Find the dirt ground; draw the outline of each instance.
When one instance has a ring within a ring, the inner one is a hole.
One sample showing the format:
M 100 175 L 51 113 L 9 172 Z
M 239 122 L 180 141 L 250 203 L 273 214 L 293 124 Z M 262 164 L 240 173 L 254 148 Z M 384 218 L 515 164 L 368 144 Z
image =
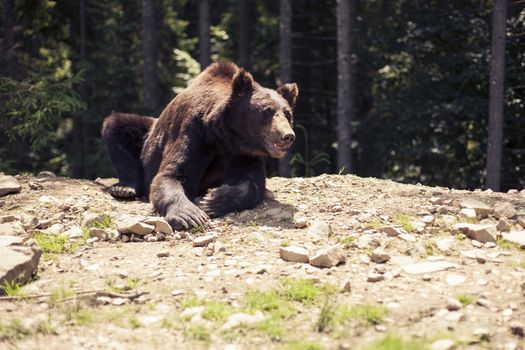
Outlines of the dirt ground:
M 165 241 L 123 243 L 121 239 L 98 241 L 85 237 L 67 241 L 61 252 L 45 252 L 35 279 L 20 290 L 11 292 L 12 299 L 0 300 L 0 349 L 387 349 L 524 349 L 525 295 L 525 251 L 518 245 L 499 238 L 496 243 L 481 243 L 470 239 L 453 227 L 457 222 L 480 223 L 496 226 L 500 220 L 490 213 L 487 217 L 469 218 L 462 215 L 460 203 L 467 198 L 477 199 L 492 207 L 499 202 L 508 202 L 517 209 L 517 214 L 507 220 L 511 232 L 525 231 L 525 194 L 461 191 L 352 176 L 324 175 L 310 178 L 269 178 L 267 200 L 258 208 L 214 220 L 209 227 L 169 235 Z M 153 214 L 151 204 L 138 201 L 117 201 L 104 191 L 111 179 L 95 181 L 21 176 L 22 192 L 2 197 L 1 216 L 14 215 L 23 222 L 34 218 L 60 224 L 64 231 L 94 213 L 109 213 L 111 221 L 104 224 L 116 235 L 117 218 L 130 214 L 146 216 Z M 312 254 L 337 244 L 343 248 L 346 262 L 329 268 L 319 268 L 306 263 L 284 261 L 279 250 L 302 246 Z M 193 238 L 211 233 L 215 235 L 215 241 L 205 247 L 194 247 Z M 413 271 L 426 266 L 438 267 L 436 271 Z M 29 228 L 28 235 L 37 235 L 39 230 Z M 399 231 L 389 235 L 387 226 Z

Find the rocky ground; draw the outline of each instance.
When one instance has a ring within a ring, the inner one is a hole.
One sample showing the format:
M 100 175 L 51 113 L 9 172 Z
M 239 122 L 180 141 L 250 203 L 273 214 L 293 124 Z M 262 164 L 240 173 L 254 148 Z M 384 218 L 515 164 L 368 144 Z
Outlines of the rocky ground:
M 161 218 L 155 218 L 150 204 L 137 201 L 116 201 L 104 191 L 113 180 L 88 181 L 54 177 L 45 173 L 38 177 L 0 178 L 0 280 L 5 296 L 0 297 L 0 348 L 31 349 L 359 349 L 524 349 L 525 295 L 525 191 L 504 193 L 458 191 L 351 176 L 325 175 L 313 178 L 269 179 L 267 200 L 260 207 L 213 221 L 210 226 L 174 233 Z

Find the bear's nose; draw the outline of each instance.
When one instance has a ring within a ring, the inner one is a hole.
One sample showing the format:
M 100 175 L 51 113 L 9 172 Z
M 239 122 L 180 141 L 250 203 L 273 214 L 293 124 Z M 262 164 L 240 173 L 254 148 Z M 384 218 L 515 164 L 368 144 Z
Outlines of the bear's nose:
M 293 133 L 284 133 L 282 134 L 281 135 L 281 143 L 288 145 L 290 145 L 294 142 L 295 138 L 295 134 Z

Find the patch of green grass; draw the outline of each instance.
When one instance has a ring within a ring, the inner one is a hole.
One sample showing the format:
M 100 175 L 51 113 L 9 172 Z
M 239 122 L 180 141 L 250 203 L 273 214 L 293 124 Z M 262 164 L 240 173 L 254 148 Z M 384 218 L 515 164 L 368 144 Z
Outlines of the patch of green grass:
M 456 239 L 460 241 L 465 240 L 467 238 L 465 234 L 461 233 L 457 233 L 455 236 Z
M 474 296 L 467 294 L 460 294 L 456 296 L 456 297 L 459 302 L 465 306 L 472 304 L 474 301 Z
M 505 261 L 504 265 L 510 268 L 515 269 L 520 269 L 525 270 L 525 261 Z
M 50 304 L 52 305 L 56 305 L 61 301 L 64 299 L 72 297 L 76 295 L 76 292 L 64 286 L 60 286 L 60 287 L 52 291 L 50 297 Z
M 211 300 L 205 302 L 205 308 L 201 315 L 204 319 L 212 321 L 223 321 L 227 319 L 230 315 L 234 313 L 234 308 L 227 304 L 219 301 Z
M 41 232 L 37 232 L 33 237 L 38 245 L 40 246 L 44 253 L 44 254 L 48 254 L 48 258 L 52 258 L 53 254 L 72 253 L 76 251 L 79 246 L 79 242 L 70 242 L 68 237 L 66 235 L 54 234 L 46 234 Z
M 323 350 L 324 348 L 323 346 L 315 342 L 304 340 L 296 340 L 290 342 L 283 346 L 283 349 L 288 350 Z
M 318 320 L 317 320 L 316 324 L 316 328 L 318 332 L 324 332 L 328 330 L 329 330 L 333 323 L 335 314 L 335 308 L 333 304 L 331 302 L 329 298 L 327 298 L 321 309 Z
M 191 230 L 191 231 L 193 234 L 204 233 L 206 232 L 206 230 L 205 226 L 201 225 L 196 225 L 198 226 L 194 226 Z
M 207 342 L 209 342 L 211 338 L 211 331 L 205 325 L 201 324 L 192 324 L 185 328 L 184 332 L 185 336 L 190 337 L 196 340 Z
M 425 341 L 414 339 L 409 340 L 405 340 L 399 336 L 391 333 L 381 339 L 376 341 L 369 345 L 364 348 L 364 350 L 425 350 L 429 348 Z
M 296 310 L 290 302 L 281 296 L 277 290 L 271 290 L 266 292 L 260 291 L 248 291 L 242 301 L 246 310 L 250 312 L 260 311 L 266 314 L 282 319 L 288 318 L 296 313 Z
M 4 281 L 3 285 L 0 285 L 0 294 L 4 294 L 8 296 L 15 297 L 23 297 L 27 295 L 22 289 L 21 285 L 16 280 L 10 281 Z
M 337 307 L 334 311 L 333 322 L 336 324 L 341 324 L 349 320 L 356 320 L 360 322 L 363 326 L 367 326 L 371 324 L 378 324 L 382 322 L 384 318 L 388 313 L 388 309 L 383 306 L 371 304 L 367 304 L 363 305 L 357 305 L 349 306 L 345 305 Z
M 435 243 L 436 242 L 428 241 L 424 241 L 422 245 L 426 252 L 421 255 L 422 258 L 429 256 L 436 255 L 438 249 Z
M 130 316 L 128 319 L 128 321 L 132 329 L 136 329 L 141 327 L 142 325 L 140 321 L 135 317 L 134 316 Z
M 367 228 L 375 229 L 376 230 L 383 226 L 383 225 L 382 221 L 378 218 L 375 218 L 375 219 L 367 223 L 365 226 Z
M 93 227 L 97 228 L 102 229 L 110 228 L 112 223 L 111 216 L 107 214 L 105 214 L 99 219 L 90 224 L 88 227 Z
M 290 246 L 290 242 L 286 241 L 282 241 L 280 244 L 281 247 L 288 247 Z
M 412 220 L 410 216 L 404 213 L 396 213 L 394 217 L 394 223 L 401 226 L 408 232 L 413 232 L 415 229 L 411 221 Z
M 0 342 L 7 341 L 18 340 L 31 335 L 32 332 L 23 325 L 21 319 L 12 319 L 7 322 L 0 321 Z
M 133 277 L 128 277 L 126 281 L 126 289 L 128 290 L 132 290 L 136 289 L 141 285 L 141 281 L 139 278 Z
M 514 249 L 519 250 L 521 249 L 521 245 L 513 242 L 508 241 L 501 237 L 499 237 L 496 242 L 499 247 L 503 249 Z
M 355 240 L 357 238 L 353 236 L 349 236 L 339 240 L 339 243 L 345 247 L 346 248 L 350 247 Z
M 96 316 L 94 310 L 90 308 L 81 308 L 71 314 L 71 321 L 73 321 L 75 325 L 80 326 L 85 326 L 93 324 L 96 320 Z
M 180 307 L 183 309 L 187 308 L 192 307 L 200 306 L 204 304 L 204 300 L 199 298 L 195 296 L 190 296 L 192 297 L 189 297 L 181 299 L 180 303 Z
M 280 293 L 289 300 L 307 304 L 319 303 L 324 295 L 336 293 L 337 289 L 335 286 L 326 284 L 324 285 L 318 285 L 309 279 L 284 279 L 281 283 L 282 288 Z

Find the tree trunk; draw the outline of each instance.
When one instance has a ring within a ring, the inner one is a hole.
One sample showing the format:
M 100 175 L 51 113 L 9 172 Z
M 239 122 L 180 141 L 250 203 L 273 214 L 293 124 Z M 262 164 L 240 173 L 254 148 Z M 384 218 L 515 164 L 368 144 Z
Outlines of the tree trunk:
M 210 31 L 210 15 L 209 0 L 199 0 L 199 62 L 202 70 L 209 66 L 211 62 L 211 54 Z
M 280 0 L 279 28 L 280 32 L 279 43 L 279 53 L 280 75 L 280 83 L 283 84 L 291 82 L 292 78 L 292 44 L 291 40 L 292 22 L 292 0 Z M 291 151 L 285 157 L 279 160 L 279 176 L 286 177 L 291 177 L 291 167 L 290 163 L 291 157 Z
M 252 23 L 251 10 L 252 4 L 252 0 L 238 0 L 238 9 L 237 13 L 238 19 L 238 33 L 239 37 L 238 50 L 238 62 L 240 66 L 247 70 L 251 69 L 250 68 L 250 30 Z
M 15 5 L 13 0 L 2 0 L 3 16 L 2 20 L 3 24 L 3 31 L 4 37 L 3 44 L 3 48 L 5 64 L 5 74 L 6 76 L 16 80 L 21 80 L 23 77 L 23 71 L 19 61 L 16 42 L 15 28 L 17 24 L 15 21 Z
M 144 93 L 144 106 L 146 110 L 155 111 L 159 106 L 159 81 L 157 65 L 158 55 L 158 43 L 156 29 L 156 15 L 155 0 L 142 0 L 142 41 L 143 57 L 144 61 L 143 65 Z
M 506 30 L 507 0 L 494 0 L 492 19 L 491 55 L 490 66 L 490 81 L 489 114 L 488 145 L 486 169 L 486 187 L 496 191 L 500 191 L 501 175 L 501 165 L 503 142 L 504 101 L 505 60 L 505 40 Z
M 338 88 L 337 99 L 337 129 L 338 151 L 338 168 L 341 173 L 350 173 L 353 167 L 352 156 L 352 130 L 351 123 L 355 118 L 355 78 L 353 58 L 354 54 L 354 34 L 356 23 L 356 17 L 357 0 L 337 0 L 337 65 L 338 73 L 337 84 Z
M 84 122 L 82 114 L 77 112 L 73 118 L 73 143 L 74 161 L 72 169 L 72 174 L 74 178 L 82 178 L 86 176 L 85 165 L 85 157 L 87 146 L 87 128 Z M 86 0 L 79 0 L 79 14 L 78 33 L 80 37 L 78 50 L 79 50 L 80 65 L 85 64 L 86 54 Z M 81 84 L 79 93 L 84 101 L 86 97 L 86 92 L 85 85 Z M 72 33 L 74 38 L 76 35 Z

